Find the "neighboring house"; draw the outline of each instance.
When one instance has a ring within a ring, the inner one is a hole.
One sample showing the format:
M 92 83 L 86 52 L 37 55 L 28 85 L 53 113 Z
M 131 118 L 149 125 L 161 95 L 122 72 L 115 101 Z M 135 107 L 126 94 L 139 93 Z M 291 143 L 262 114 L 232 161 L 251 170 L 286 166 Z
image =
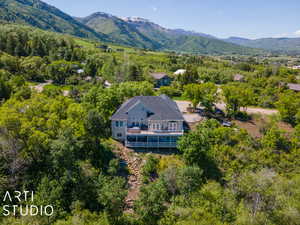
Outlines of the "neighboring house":
M 77 73 L 80 74 L 84 73 L 84 70 L 83 69 L 79 69 L 78 68 Z
M 174 75 L 183 75 L 187 72 L 186 71 L 185 69 L 181 69 L 177 70 L 175 73 L 174 71 Z
M 172 79 L 165 73 L 150 73 L 150 75 L 155 81 L 155 88 L 160 88 L 162 86 L 169 86 L 171 83 Z
M 110 88 L 112 85 L 109 81 L 105 80 L 104 85 L 105 88 Z
M 300 92 L 300 84 L 290 83 L 288 83 L 286 84 L 289 89 L 297 92 Z
M 290 83 L 280 82 L 279 85 L 279 87 L 286 87 L 291 90 L 298 92 L 300 92 L 300 84 L 294 83 Z
M 88 76 L 83 79 L 86 81 L 91 81 L 92 79 L 92 77 L 90 76 Z
M 236 74 L 236 76 L 235 74 L 233 80 L 239 82 L 243 82 L 244 80 L 244 76 L 240 74 Z
M 296 65 L 298 66 L 293 66 L 292 69 L 297 70 L 299 70 L 300 69 L 300 65 Z
M 125 142 L 125 146 L 135 148 L 176 148 L 178 138 L 182 136 L 184 132 L 184 126 L 183 128 L 184 119 L 175 102 L 165 95 L 159 96 L 140 96 L 134 97 L 123 103 L 117 111 L 111 118 L 112 135 L 114 139 Z

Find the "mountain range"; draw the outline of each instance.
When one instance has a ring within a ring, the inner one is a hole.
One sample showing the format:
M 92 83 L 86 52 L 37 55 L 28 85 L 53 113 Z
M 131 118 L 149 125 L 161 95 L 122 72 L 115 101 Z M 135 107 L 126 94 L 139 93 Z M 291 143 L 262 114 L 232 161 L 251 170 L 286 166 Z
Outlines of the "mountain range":
M 50 5 L 39 0 L 1 0 L 0 5 L 0 20 L 5 21 L 33 26 L 46 30 L 50 30 L 55 32 L 64 33 L 84 38 L 88 38 L 104 42 L 154 50 L 169 51 L 174 51 L 187 53 L 204 54 L 240 54 L 244 55 L 267 54 L 266 50 L 277 51 L 300 51 L 300 39 L 261 39 L 255 40 L 233 37 L 226 39 L 219 39 L 211 35 L 192 31 L 188 31 L 181 29 L 167 29 L 146 19 L 134 17 L 121 18 L 107 13 L 99 12 L 83 18 L 75 18 Z
M 299 54 L 300 52 L 300 38 L 269 38 L 253 39 L 249 39 L 237 37 L 231 37 L 227 39 L 222 39 L 227 42 L 236 44 L 253 48 L 259 48 L 282 53 L 290 53 Z
M 135 47 L 145 48 L 157 50 L 165 50 L 191 53 L 210 54 L 259 54 L 264 52 L 258 49 L 247 48 L 234 44 L 225 42 L 207 34 L 192 32 L 194 31 L 187 31 L 180 29 L 168 29 L 143 18 L 133 17 L 121 18 L 103 12 L 99 12 L 83 18 L 75 18 L 80 22 L 100 33 L 102 33 L 111 37 L 119 43 Z

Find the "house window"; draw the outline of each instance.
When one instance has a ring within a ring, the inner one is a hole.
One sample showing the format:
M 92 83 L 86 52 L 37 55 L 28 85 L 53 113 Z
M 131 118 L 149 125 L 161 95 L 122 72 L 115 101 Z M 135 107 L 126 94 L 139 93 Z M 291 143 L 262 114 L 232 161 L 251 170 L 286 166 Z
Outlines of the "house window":
M 133 127 L 139 127 L 139 124 L 141 124 L 137 121 L 136 121 L 132 123 L 133 125 Z
M 116 127 L 123 127 L 124 123 L 123 121 L 116 121 L 115 124 Z
M 127 136 L 127 141 L 130 142 L 136 142 L 137 140 L 136 136 Z
M 165 143 L 170 142 L 170 137 L 166 136 L 161 136 L 163 137 L 159 137 L 159 142 Z
M 178 129 L 177 124 L 176 122 L 173 122 L 169 123 L 169 130 L 174 131 L 176 131 Z
M 171 137 L 171 142 L 176 143 L 178 139 L 178 137 L 174 136 L 175 137 Z
M 152 130 L 160 130 L 162 126 L 161 124 L 157 123 L 152 123 L 150 126 Z
M 147 142 L 147 136 L 138 136 L 137 138 L 137 142 Z
M 157 143 L 158 141 L 158 137 L 156 136 L 149 136 L 148 138 L 148 142 L 153 143 Z
M 160 124 L 158 122 L 156 125 L 156 130 L 160 130 Z
M 122 133 L 118 133 L 117 136 L 118 137 L 122 137 Z

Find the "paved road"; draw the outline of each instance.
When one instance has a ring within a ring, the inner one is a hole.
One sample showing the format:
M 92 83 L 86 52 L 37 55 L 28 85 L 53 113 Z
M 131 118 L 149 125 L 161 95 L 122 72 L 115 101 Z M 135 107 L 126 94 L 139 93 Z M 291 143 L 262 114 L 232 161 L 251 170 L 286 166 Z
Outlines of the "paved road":
M 274 109 L 269 109 L 254 107 L 248 107 L 244 109 L 242 107 L 241 111 L 244 111 L 248 113 L 249 114 L 258 114 L 269 115 L 273 115 L 278 113 L 278 110 Z M 226 108 L 226 104 L 224 103 L 219 103 L 215 105 L 220 109 L 223 110 L 227 109 Z

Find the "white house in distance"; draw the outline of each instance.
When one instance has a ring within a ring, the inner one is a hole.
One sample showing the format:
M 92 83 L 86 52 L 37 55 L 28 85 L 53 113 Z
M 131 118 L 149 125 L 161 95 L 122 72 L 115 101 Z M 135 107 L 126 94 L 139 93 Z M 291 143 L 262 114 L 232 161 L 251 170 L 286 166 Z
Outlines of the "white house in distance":
M 296 70 L 300 70 L 300 65 L 296 65 L 296 66 L 289 67 L 292 69 Z
M 184 134 L 184 126 L 183 128 L 184 119 L 175 102 L 165 95 L 159 96 L 140 96 L 134 97 L 123 103 L 117 111 L 111 118 L 111 125 L 113 138 L 124 142 L 126 147 L 139 148 L 176 148 L 178 138 Z
M 182 75 L 186 73 L 186 70 L 184 69 L 178 69 L 175 73 L 174 71 L 174 75 Z
M 287 83 L 287 87 L 291 90 L 295 91 L 296 92 L 300 92 L 300 84 L 292 83 Z
M 239 74 L 235 74 L 233 77 L 233 80 L 237 82 L 244 82 L 245 81 L 245 77 L 243 75 Z

